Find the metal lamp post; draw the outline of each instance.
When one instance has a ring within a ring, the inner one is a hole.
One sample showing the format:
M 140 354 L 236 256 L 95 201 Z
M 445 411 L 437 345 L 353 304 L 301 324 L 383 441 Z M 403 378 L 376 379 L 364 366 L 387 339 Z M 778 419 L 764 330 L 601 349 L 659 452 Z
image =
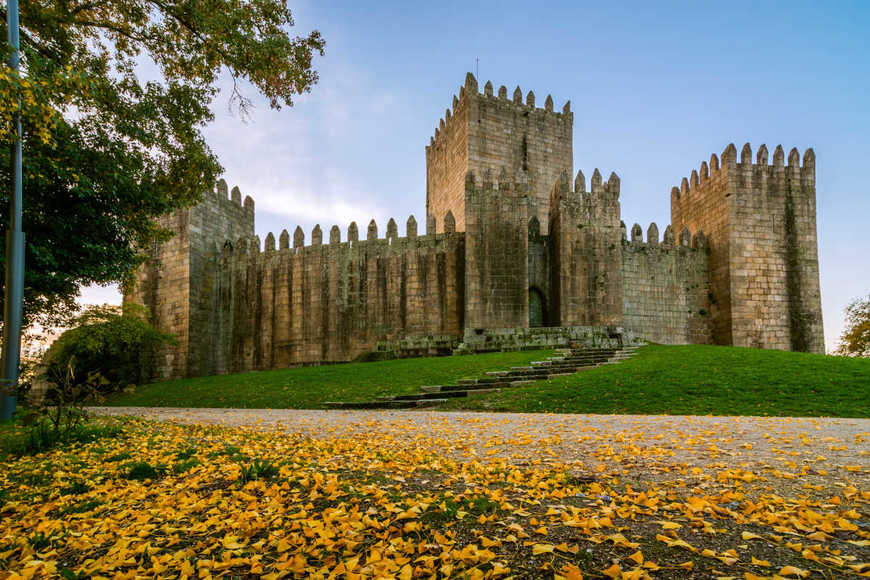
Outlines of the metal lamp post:
M 3 326 L 2 361 L 0 365 L 2 372 L 2 409 L 0 409 L 0 419 L 9 419 L 14 414 L 17 400 L 13 393 L 18 384 L 22 317 L 23 284 L 24 278 L 24 254 L 25 242 L 22 227 L 22 129 L 20 115 L 16 115 L 13 122 L 15 137 L 11 153 L 11 170 L 13 185 L 10 197 L 10 221 L 6 236 L 5 306 Z M 18 0 L 7 0 L 7 13 L 8 42 L 11 48 L 9 66 L 16 73 L 19 69 L 19 33 Z

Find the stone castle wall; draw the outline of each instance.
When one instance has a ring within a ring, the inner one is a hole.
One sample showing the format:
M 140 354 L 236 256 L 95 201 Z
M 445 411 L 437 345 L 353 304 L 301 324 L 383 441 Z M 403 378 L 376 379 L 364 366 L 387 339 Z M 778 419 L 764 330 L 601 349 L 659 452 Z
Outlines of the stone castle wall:
M 151 373 L 154 380 L 186 376 L 189 333 L 189 291 L 190 287 L 189 216 L 190 210 L 182 210 L 157 219 L 158 226 L 173 232 L 173 237 L 167 241 L 159 244 L 155 241 L 145 262 L 139 267 L 134 284 L 125 289 L 124 302 L 146 305 L 150 316 L 150 322 L 161 330 L 174 336 L 176 344 L 160 348 L 158 352 L 149 353 Z
M 379 238 L 376 223 L 369 224 L 365 240 L 360 240 L 355 222 L 350 227 L 344 242 L 337 227 L 331 229 L 328 242 L 324 243 L 319 225 L 313 232 L 310 245 L 305 246 L 303 233 L 297 228 L 291 248 L 289 233 L 283 231 L 276 246 L 274 235 L 268 235 L 261 250 L 259 238 L 243 238 L 225 246 L 213 264 L 217 275 L 212 287 L 212 329 L 216 327 L 213 372 L 232 372 L 347 361 L 374 349 L 379 342 L 422 336 L 459 338 L 463 327 L 464 255 L 464 235 L 454 232 L 418 236 L 416 220 L 409 218 L 406 237 L 399 237 L 395 222 L 390 219 L 385 238 Z
M 541 310 L 539 320 L 534 320 L 534 325 L 547 326 L 552 326 L 556 325 L 553 307 L 553 295 L 551 270 L 552 266 L 552 253 L 550 249 L 550 236 L 541 234 L 541 226 L 537 216 L 533 216 L 529 219 L 528 230 L 528 253 L 527 264 L 529 295 L 529 308 L 532 308 L 533 293 L 537 293 L 541 300 Z M 532 314 L 530 314 L 529 325 L 533 325 Z
M 729 228 L 732 220 L 727 199 L 731 186 L 727 172 L 720 171 L 718 157 L 713 153 L 709 164 L 702 162 L 700 172 L 692 171 L 691 180 L 683 178 L 680 188 L 673 188 L 671 192 L 671 226 L 678 232 L 685 228 L 689 231 L 704 231 L 710 247 L 709 262 L 709 273 L 711 298 L 710 310 L 713 339 L 716 344 L 732 344 L 732 328 L 730 292 L 731 284 Z
M 671 226 L 667 227 L 660 242 L 658 227 L 653 222 L 647 230 L 647 242 L 643 241 L 643 231 L 636 223 L 631 230 L 631 240 L 622 239 L 622 269 L 623 326 L 650 341 L 666 344 L 708 344 L 712 342 L 708 268 L 708 250 L 703 233 L 699 232 L 692 239 L 685 228 L 676 238 Z
M 528 296 L 529 289 L 528 272 L 529 183 L 522 174 L 519 180 L 508 177 L 506 171 L 502 171 L 495 182 L 490 171 L 479 178 L 469 171 L 466 182 L 466 211 L 465 298 L 466 326 L 473 329 L 519 327 L 529 326 Z
M 768 149 L 762 145 L 753 164 L 750 144 L 743 146 L 738 163 L 736 147 L 732 144 L 722 153 L 721 161 L 713 154 L 709 168 L 705 162 L 671 195 L 672 221 L 675 227 L 686 227 L 691 230 L 702 229 L 709 238 L 714 340 L 720 344 L 817 352 L 824 353 L 815 215 L 815 157 L 811 149 L 805 153 L 802 167 L 797 149 L 792 149 L 787 168 L 781 146 L 776 147 L 772 165 L 768 164 Z

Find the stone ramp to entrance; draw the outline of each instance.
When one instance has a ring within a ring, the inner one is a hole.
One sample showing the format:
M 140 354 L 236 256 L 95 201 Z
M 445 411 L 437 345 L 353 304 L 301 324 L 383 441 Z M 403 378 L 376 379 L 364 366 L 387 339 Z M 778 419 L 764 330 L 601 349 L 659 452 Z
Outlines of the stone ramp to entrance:
M 615 364 L 634 355 L 638 347 L 632 346 L 617 348 L 595 348 L 573 345 L 568 348 L 556 350 L 554 355 L 543 361 L 534 361 L 528 366 L 520 366 L 505 370 L 487 372 L 484 377 L 469 379 L 461 379 L 450 385 L 429 385 L 420 387 L 421 393 L 380 397 L 371 401 L 327 402 L 326 407 L 334 409 L 398 409 L 434 406 L 446 402 L 450 399 L 466 397 L 470 394 L 493 392 L 559 376 L 568 375 L 607 364 Z

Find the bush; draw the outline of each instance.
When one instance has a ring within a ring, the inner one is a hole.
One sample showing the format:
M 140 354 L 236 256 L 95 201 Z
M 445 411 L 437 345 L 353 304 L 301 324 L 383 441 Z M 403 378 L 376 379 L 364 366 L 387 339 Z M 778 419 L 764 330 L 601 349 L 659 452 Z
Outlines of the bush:
M 114 306 L 95 306 L 89 308 L 75 320 L 75 326 L 62 334 L 52 346 L 46 356 L 46 377 L 55 387 L 75 389 L 87 384 L 98 394 L 106 394 L 146 380 L 146 363 L 153 350 L 160 345 L 173 342 L 173 337 L 158 330 L 147 322 L 144 308 L 137 305 L 126 305 L 122 308 Z M 58 394 L 50 389 L 47 395 L 50 402 L 55 402 Z

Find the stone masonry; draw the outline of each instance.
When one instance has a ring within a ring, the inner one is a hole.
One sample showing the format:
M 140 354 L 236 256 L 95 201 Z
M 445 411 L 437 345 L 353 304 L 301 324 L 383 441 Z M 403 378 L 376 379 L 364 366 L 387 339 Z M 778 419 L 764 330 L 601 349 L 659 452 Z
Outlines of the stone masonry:
M 400 356 L 562 344 L 579 340 L 598 345 L 643 339 L 672 344 L 706 343 L 823 352 L 815 212 L 815 157 L 811 148 L 802 157 L 792 148 L 786 165 L 782 147 L 776 147 L 771 165 L 764 145 L 753 164 L 748 143 L 739 155 L 732 144 L 671 191 L 671 222 L 661 238 L 657 224 L 627 230 L 620 217 L 620 178 L 612 172 L 606 182 L 595 168 L 588 183 L 580 171 L 572 181 L 572 114 L 568 103 L 556 113 L 551 96 L 537 109 L 534 93 L 515 90 L 510 100 L 503 85 L 495 95 L 490 82 L 481 91 L 470 73 L 426 148 L 426 233 L 420 233 L 414 216 L 406 220 L 404 237 L 392 218 L 382 235 L 373 219 L 362 233 L 354 222 L 343 232 L 333 225 L 327 235 L 316 225 L 307 244 L 302 229 L 267 235 L 263 244 L 254 234 L 254 202 L 223 181 L 196 206 L 160 219 L 176 236 L 153 247 L 124 298 L 147 306 L 153 323 L 176 336 L 177 343 L 153 354 L 152 377 L 158 379 L 346 361 L 371 353 Z

